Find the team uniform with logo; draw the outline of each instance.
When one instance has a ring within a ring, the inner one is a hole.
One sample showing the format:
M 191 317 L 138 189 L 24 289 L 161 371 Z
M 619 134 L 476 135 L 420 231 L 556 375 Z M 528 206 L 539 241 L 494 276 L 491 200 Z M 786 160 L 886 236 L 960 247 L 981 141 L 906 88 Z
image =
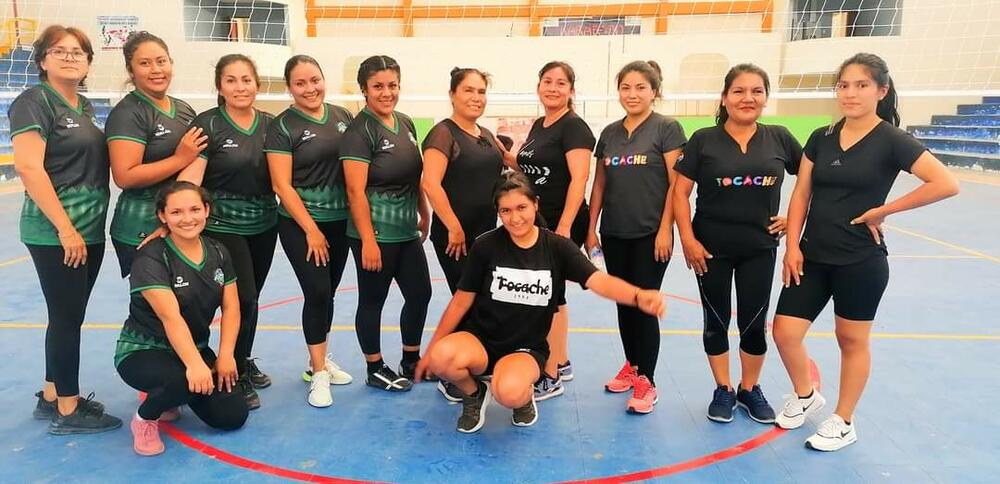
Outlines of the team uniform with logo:
M 697 183 L 697 197 L 693 225 L 695 237 L 714 258 L 706 259 L 707 272 L 697 277 L 703 304 L 705 308 L 703 342 L 708 355 L 720 355 L 729 351 L 728 332 L 731 316 L 731 295 L 734 278 L 737 295 L 737 321 L 741 336 L 740 349 L 751 355 L 763 355 L 767 349 L 765 332 L 778 236 L 768 233 L 767 227 L 773 223 L 769 218 L 778 215 L 784 173 L 797 174 L 802 151 L 800 145 L 787 129 L 781 126 L 757 124 L 756 131 L 748 141 L 745 153 L 723 126 L 703 128 L 694 133 L 685 148 L 683 158 L 674 166 L 677 173 Z
M 46 381 L 54 382 L 58 396 L 78 395 L 80 330 L 89 297 L 103 260 L 105 237 L 104 230 L 109 199 L 109 169 L 108 152 L 103 133 L 96 123 L 93 106 L 83 95 L 77 95 L 77 106 L 73 107 L 47 83 L 43 82 L 26 90 L 15 98 L 8 111 L 11 139 L 35 131 L 45 142 L 43 166 L 59 201 L 73 225 L 87 246 L 87 262 L 76 269 L 64 264 L 64 251 L 56 228 L 26 191 L 19 221 L 20 239 L 26 246 L 33 260 L 48 310 L 48 327 L 45 342 L 46 366 Z
M 657 289 L 661 287 L 667 263 L 658 261 L 654 257 L 655 239 L 660 227 L 669 187 L 668 168 L 664 154 L 684 147 L 686 140 L 682 126 L 673 119 L 654 112 L 629 134 L 622 118 L 603 129 L 594 153 L 605 180 L 600 213 L 601 242 L 608 273 L 644 289 Z M 617 308 L 618 320 L 626 361 L 638 367 L 638 374 L 647 377 L 652 383 L 658 356 L 660 339 L 658 319 L 635 308 L 618 304 Z
M 178 145 L 196 114 L 188 103 L 169 96 L 170 108 L 164 111 L 140 91 L 134 90 L 120 101 L 112 110 L 107 120 L 105 132 L 107 141 L 123 140 L 141 144 L 144 148 L 141 163 L 152 163 L 168 158 L 173 155 Z M 161 225 L 155 211 L 155 197 L 159 189 L 174 179 L 177 174 L 172 174 L 166 179 L 145 187 L 125 189 L 118 198 L 110 229 L 111 238 L 117 254 L 122 276 L 128 276 L 137 245 Z
M 573 242 L 546 229 L 540 228 L 537 242 L 530 248 L 521 248 L 514 243 L 506 229 L 497 228 L 480 236 L 471 249 L 466 269 L 458 286 L 459 290 L 475 293 L 473 306 L 458 330 L 470 332 L 480 340 L 489 355 L 488 374 L 500 358 L 514 352 L 527 352 L 535 358 L 541 371 L 549 354 L 547 338 L 560 299 L 564 298 L 567 280 L 584 284 L 597 270 Z
M 310 216 L 327 239 L 330 259 L 326 266 L 317 266 L 313 260 L 306 261 L 307 245 L 305 232 L 282 206 L 278 206 L 278 227 L 280 240 L 305 296 L 302 319 L 307 344 L 313 345 L 325 342 L 332 322 L 334 294 L 341 280 L 349 251 L 346 235 L 346 226 L 349 213 L 339 153 L 343 136 L 352 121 L 351 113 L 340 107 L 324 103 L 322 118 L 314 118 L 293 106 L 278 115 L 270 124 L 265 143 L 264 152 L 288 155 L 292 158 L 292 185 Z
M 149 394 L 138 410 L 140 417 L 149 420 L 157 419 L 163 411 L 186 404 L 208 425 L 219 428 L 239 427 L 246 418 L 248 410 L 240 392 L 226 392 L 217 387 L 211 395 L 191 393 L 188 389 L 185 364 L 176 353 L 168 338 L 164 325 L 142 293 L 152 291 L 170 291 L 176 299 L 181 316 L 206 365 L 212 369 L 217 357 L 209 347 L 210 325 L 222 303 L 224 287 L 237 281 L 232 259 L 222 244 L 207 237 L 201 237 L 202 255 L 200 262 L 193 262 L 178 249 L 170 238 L 153 240 L 137 252 L 131 271 L 129 315 L 125 322 L 116 345 L 115 364 L 124 381 L 134 388 Z
M 849 320 L 871 321 L 875 317 L 880 300 L 888 283 L 889 271 L 884 233 L 878 244 L 865 224 L 851 225 L 851 221 L 873 208 L 883 205 L 894 182 L 900 171 L 908 171 L 926 148 L 911 135 L 884 120 L 848 149 L 843 151 L 840 142 L 840 134 L 844 124 L 844 120 L 812 132 L 804 151 L 812 163 L 812 196 L 800 245 L 805 260 L 800 284 L 783 289 L 778 302 L 777 313 L 813 321 L 832 297 L 836 315 Z

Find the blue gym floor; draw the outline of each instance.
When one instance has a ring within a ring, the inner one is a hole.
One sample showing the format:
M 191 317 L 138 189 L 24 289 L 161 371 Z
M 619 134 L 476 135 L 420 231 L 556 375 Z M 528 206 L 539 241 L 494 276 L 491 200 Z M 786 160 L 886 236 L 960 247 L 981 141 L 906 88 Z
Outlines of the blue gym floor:
M 118 278 L 114 254 L 107 251 L 83 329 L 82 393 L 92 392 L 127 424 L 111 433 L 73 437 L 49 436 L 44 422 L 32 420 L 33 396 L 42 382 L 45 308 L 35 274 L 16 230 L 22 195 L 0 194 L 0 224 L 10 232 L 0 238 L 0 278 L 5 285 L 0 326 L 0 482 L 273 481 L 292 479 L 326 482 L 361 480 L 400 482 L 545 482 L 594 479 L 603 482 L 663 479 L 704 482 L 997 482 L 1000 423 L 992 406 L 1000 394 L 1000 215 L 1000 178 L 979 177 L 963 182 L 960 197 L 889 219 L 887 230 L 892 277 L 873 332 L 873 373 L 856 415 L 859 443 L 829 455 L 804 449 L 803 441 L 832 410 L 832 405 L 801 429 L 785 433 L 750 421 L 742 412 L 731 425 L 712 423 L 704 415 L 714 387 L 700 341 L 701 315 L 695 282 L 680 256 L 679 242 L 662 290 L 669 295 L 657 377 L 660 401 L 653 415 L 635 416 L 624 413 L 626 395 L 605 394 L 602 383 L 619 369 L 623 360 L 613 305 L 575 287 L 569 296 L 571 316 L 570 354 L 577 374 L 562 396 L 539 404 L 540 420 L 531 428 L 512 427 L 508 410 L 493 406 L 480 433 L 463 435 L 453 429 L 460 407 L 448 405 L 431 384 L 420 384 L 409 394 L 388 394 L 363 385 L 363 362 L 352 327 L 356 295 L 352 261 L 337 296 L 332 346 L 335 357 L 356 379 L 351 385 L 334 387 L 334 406 L 315 410 L 306 403 L 306 384 L 299 379 L 306 353 L 299 324 L 300 290 L 284 255 L 279 252 L 264 290 L 255 354 L 275 384 L 259 392 L 263 403 L 240 432 L 220 433 L 206 428 L 188 409 L 174 428 L 164 426 L 165 454 L 150 458 L 135 455 L 127 422 L 137 407 L 136 393 L 121 382 L 113 366 L 114 343 L 127 310 L 127 283 Z M 829 308 L 818 320 L 809 343 L 825 396 L 834 403 L 838 391 L 839 357 Z M 772 344 L 761 385 L 776 408 L 791 387 Z M 399 359 L 399 332 L 393 325 L 402 300 L 394 289 L 385 308 L 383 342 L 386 359 L 393 364 Z M 434 290 L 425 343 L 450 296 L 428 243 Z M 915 186 L 916 180 L 904 174 L 897 183 L 893 197 Z

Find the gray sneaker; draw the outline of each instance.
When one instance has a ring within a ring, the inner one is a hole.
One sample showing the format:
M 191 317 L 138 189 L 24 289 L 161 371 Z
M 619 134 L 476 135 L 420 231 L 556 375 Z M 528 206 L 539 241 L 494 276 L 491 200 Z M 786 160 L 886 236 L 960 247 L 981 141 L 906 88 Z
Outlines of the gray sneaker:
M 107 414 L 90 403 L 83 403 L 90 398 L 80 401 L 75 411 L 68 415 L 59 415 L 50 422 L 48 433 L 55 435 L 68 435 L 100 433 L 116 429 L 122 426 L 122 421 L 116 417 Z
M 43 392 L 39 391 L 35 395 L 37 398 L 36 406 L 33 412 L 33 418 L 39 420 L 54 420 L 58 415 L 57 401 L 50 402 L 45 400 L 43 396 Z M 95 395 L 92 393 L 86 399 L 82 398 L 78 399 L 78 405 L 87 405 L 97 412 L 104 412 L 104 405 L 92 399 Z
M 461 391 L 457 386 L 449 382 L 440 379 L 437 384 L 437 388 L 438 390 L 450 404 L 456 404 L 462 402 L 463 393 Z
M 481 382 L 477 382 L 477 394 L 473 396 L 462 395 L 462 413 L 457 422 L 457 431 L 464 433 L 473 433 L 482 428 L 486 421 L 485 416 L 488 405 L 491 398 L 490 392 L 486 385 Z
M 537 422 L 538 416 L 534 395 L 526 405 L 513 409 L 512 418 L 512 424 L 516 426 L 526 427 L 532 425 Z

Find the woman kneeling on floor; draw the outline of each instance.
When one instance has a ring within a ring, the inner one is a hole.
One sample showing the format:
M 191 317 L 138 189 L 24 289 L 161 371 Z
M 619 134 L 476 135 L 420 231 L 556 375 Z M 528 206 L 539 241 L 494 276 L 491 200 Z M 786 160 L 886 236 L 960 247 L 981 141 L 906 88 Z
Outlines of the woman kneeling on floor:
M 430 344 L 416 371 L 416 379 L 430 372 L 458 386 L 463 392 L 463 410 L 457 425 L 458 432 L 470 433 L 478 430 L 485 424 L 485 410 L 492 395 L 501 405 L 513 409 L 512 424 L 519 426 L 531 426 L 538 419 L 532 388 L 550 354 L 546 338 L 567 280 L 581 283 L 597 294 L 620 303 L 636 306 L 646 313 L 662 316 L 665 310 L 664 300 L 657 290 L 643 290 L 596 269 L 573 242 L 535 224 L 538 200 L 531 183 L 523 174 L 512 172 L 504 175 L 494 188 L 494 201 L 503 226 L 481 235 L 474 244 L 456 293 L 446 309 Z M 492 374 L 491 393 L 478 377 Z
M 210 209 L 208 194 L 204 189 L 187 182 L 173 182 L 161 190 L 156 199 L 156 213 L 169 230 L 169 237 L 154 240 L 140 249 L 132 266 L 130 281 L 130 311 L 117 344 L 115 359 L 117 369 L 125 383 L 147 395 L 131 422 L 135 451 L 141 455 L 157 455 L 165 450 L 159 435 L 158 422 L 179 418 L 178 406 L 187 404 L 201 420 L 211 427 L 223 430 L 234 430 L 242 427 L 248 417 L 248 407 L 240 392 L 233 392 L 237 376 L 234 351 L 239 325 L 239 302 L 232 259 L 223 245 L 202 235 Z M 219 357 L 209 347 L 210 325 L 220 304 L 222 308 Z

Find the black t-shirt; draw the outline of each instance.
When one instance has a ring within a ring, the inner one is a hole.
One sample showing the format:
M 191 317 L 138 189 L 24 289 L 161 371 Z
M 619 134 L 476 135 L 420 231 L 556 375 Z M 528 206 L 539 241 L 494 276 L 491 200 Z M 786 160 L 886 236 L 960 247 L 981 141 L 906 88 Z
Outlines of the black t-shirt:
M 843 120 L 831 126 L 820 128 L 813 132 L 806 145 L 804 152 L 813 163 L 812 176 L 812 198 L 800 245 L 805 258 L 818 262 L 837 265 L 846 265 L 862 261 L 875 254 L 887 254 L 884 235 L 881 244 L 877 244 L 866 224 L 850 225 L 851 221 L 868 210 L 883 205 L 900 170 L 910 171 L 913 164 L 927 149 L 910 134 L 884 121 L 844 152 L 839 144 Z
M 124 324 L 116 349 L 116 365 L 133 352 L 151 349 L 172 349 L 161 321 L 149 303 L 142 295 L 142 291 L 156 288 L 171 290 L 177 299 L 181 315 L 187 324 L 196 345 L 200 348 L 208 347 L 211 323 L 222 302 L 224 286 L 236 282 L 236 275 L 229 253 L 222 244 L 207 237 L 202 237 L 203 257 L 201 264 L 195 264 L 177 249 L 170 238 L 154 240 L 138 251 L 131 268 L 129 315 Z
M 417 215 L 420 178 L 422 174 L 422 158 L 417 143 L 415 126 L 410 118 L 402 113 L 394 112 L 395 128 L 388 127 L 365 107 L 354 120 L 343 137 L 339 159 L 363 162 L 369 164 L 366 193 L 370 207 L 372 223 L 377 241 L 391 243 L 410 241 L 419 238 L 417 227 Z M 347 235 L 356 239 L 361 239 L 352 218 L 348 218 Z
M 345 220 L 349 216 L 341 162 L 339 156 L 341 140 L 354 117 L 344 108 L 324 103 L 324 113 L 322 118 L 316 119 L 292 106 L 280 114 L 272 121 L 266 137 L 264 152 L 292 155 L 292 184 L 312 218 L 318 222 Z M 291 217 L 282 205 L 278 210 L 281 215 Z
M 669 185 L 669 181 L 664 153 L 680 148 L 686 143 L 682 127 L 676 120 L 654 112 L 633 131 L 630 138 L 621 119 L 603 129 L 595 151 L 596 162 L 604 164 L 605 182 L 601 219 L 601 233 L 609 236 L 629 239 L 642 237 L 656 232 L 659 228 Z
M 423 142 L 424 151 L 430 148 L 436 149 L 445 155 L 449 161 L 441 184 L 460 223 L 468 241 L 496 227 L 497 214 L 493 204 L 492 191 L 504 165 L 502 152 L 495 144 L 495 138 L 489 130 L 480 126 L 481 136 L 477 138 L 462 129 L 452 119 L 445 119 L 433 127 Z M 432 221 L 430 239 L 437 245 L 443 246 L 447 244 L 448 230 L 435 213 Z
M 249 129 L 240 128 L 222 107 L 216 107 L 200 114 L 193 120 L 192 125 L 202 128 L 208 139 L 208 146 L 199 156 L 208 160 L 202 186 L 212 194 L 213 204 L 206 230 L 241 235 L 256 235 L 269 229 L 277 223 L 276 201 L 272 189 L 264 146 L 266 133 L 273 118 L 270 114 L 255 110 L 256 117 Z
M 184 101 L 168 96 L 171 109 L 164 111 L 140 91 L 134 90 L 120 101 L 110 112 L 105 128 L 107 141 L 126 140 L 145 145 L 141 163 L 156 162 L 172 156 L 196 114 L 192 107 Z M 130 245 L 136 245 L 160 225 L 155 213 L 155 195 L 160 188 L 174 179 L 173 175 L 162 181 L 146 187 L 125 189 L 118 199 L 109 232 L 112 238 Z
M 595 143 L 593 132 L 583 119 L 571 110 L 547 128 L 543 127 L 544 117 L 538 119 L 534 122 L 524 143 L 517 154 L 517 161 L 520 168 L 534 184 L 536 192 L 540 199 L 540 211 L 546 219 L 558 219 L 564 210 L 567 192 L 571 179 L 566 153 L 575 149 L 593 150 Z
M 110 195 L 109 186 L 109 162 L 108 151 L 103 132 L 96 125 L 93 107 L 86 97 L 78 94 L 78 106 L 74 108 L 48 84 L 43 82 L 24 91 L 13 100 L 8 111 L 11 139 L 25 132 L 36 131 L 46 141 L 43 165 L 60 202 L 74 226 L 88 245 L 105 242 L 105 224 Z M 56 229 L 26 192 L 20 218 L 20 240 L 26 244 L 53 246 L 61 246 Z
M 566 279 L 583 284 L 597 270 L 572 241 L 540 227 L 538 239 L 532 248 L 524 249 L 514 243 L 506 229 L 499 227 L 479 237 L 473 245 L 458 289 L 477 294 L 463 327 L 479 337 L 490 350 L 505 352 L 525 348 L 548 353 L 547 337 L 552 319 L 560 300 L 564 297 Z
M 796 175 L 803 151 L 797 141 L 785 127 L 759 124 L 756 131 L 747 144 L 747 152 L 743 153 L 739 145 L 721 125 L 700 129 L 693 134 L 685 148 L 683 158 L 674 165 L 677 172 L 697 183 L 697 199 L 693 226 L 696 237 L 712 255 L 743 255 L 757 250 L 777 247 L 779 239 L 766 231 L 771 222 L 770 217 L 778 215 L 784 171 Z

